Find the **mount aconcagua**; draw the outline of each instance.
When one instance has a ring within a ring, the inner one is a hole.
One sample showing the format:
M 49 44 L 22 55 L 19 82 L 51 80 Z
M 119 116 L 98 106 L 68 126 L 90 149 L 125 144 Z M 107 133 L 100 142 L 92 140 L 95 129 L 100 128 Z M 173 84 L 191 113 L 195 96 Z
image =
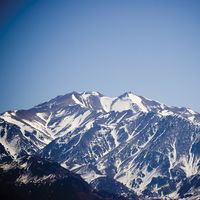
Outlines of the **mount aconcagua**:
M 97 92 L 87 92 L 81 93 L 74 92 L 58 97 L 27 110 L 8 111 L 0 115 L 0 143 L 5 150 L 0 156 L 0 168 L 6 170 L 5 155 L 8 154 L 17 162 L 27 155 L 33 155 L 59 163 L 63 167 L 71 171 L 79 174 L 95 189 L 99 191 L 109 192 L 109 190 L 128 199 L 134 199 L 138 196 L 147 199 L 179 199 L 183 198 L 188 199 L 196 199 L 200 198 L 200 114 L 190 109 L 186 108 L 170 107 L 163 104 L 134 94 L 130 92 L 124 94 L 118 97 L 111 98 L 103 95 Z M 24 176 L 23 181 L 28 181 L 29 176 Z

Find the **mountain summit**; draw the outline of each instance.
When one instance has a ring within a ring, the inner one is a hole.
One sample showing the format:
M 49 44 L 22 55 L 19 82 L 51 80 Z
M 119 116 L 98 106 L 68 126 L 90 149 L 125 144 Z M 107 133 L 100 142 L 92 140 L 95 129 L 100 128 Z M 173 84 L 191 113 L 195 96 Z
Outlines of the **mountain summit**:
M 168 198 L 177 199 L 189 197 L 193 197 L 198 198 L 199 193 L 200 143 L 200 114 L 188 108 L 183 108 L 173 107 L 142 97 L 130 92 L 125 93 L 117 97 L 108 97 L 96 92 L 74 92 L 60 96 L 27 110 L 8 111 L 0 115 L 0 142 L 11 156 L 16 160 L 27 154 L 33 155 L 36 154 L 44 158 L 50 159 L 68 169 L 79 174 L 89 183 L 100 190 L 105 190 L 103 182 L 109 183 L 120 182 L 119 184 L 113 184 L 118 187 L 123 184 L 127 191 L 133 191 L 146 198 Z M 122 191 L 114 189 L 112 191 Z

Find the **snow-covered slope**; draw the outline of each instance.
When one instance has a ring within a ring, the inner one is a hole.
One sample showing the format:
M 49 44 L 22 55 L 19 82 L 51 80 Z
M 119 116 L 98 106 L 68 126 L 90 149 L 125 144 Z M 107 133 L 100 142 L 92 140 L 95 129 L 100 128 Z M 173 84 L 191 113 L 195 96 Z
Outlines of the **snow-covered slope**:
M 184 193 L 183 184 L 192 180 L 198 180 L 200 161 L 200 114 L 187 108 L 180 108 L 167 106 L 161 103 L 137 95 L 130 92 L 125 93 L 118 97 L 108 97 L 96 92 L 87 92 L 81 93 L 74 92 L 61 96 L 59 96 L 47 102 L 38 105 L 28 110 L 11 111 L 3 113 L 0 117 L 0 142 L 14 158 L 19 157 L 25 153 L 34 154 L 38 153 L 42 156 L 53 160 L 60 163 L 61 165 L 82 175 L 83 178 L 89 182 L 97 180 L 103 180 L 102 177 L 107 177 L 117 180 L 136 192 L 140 195 L 144 195 L 148 197 L 162 197 L 177 198 L 184 197 Z

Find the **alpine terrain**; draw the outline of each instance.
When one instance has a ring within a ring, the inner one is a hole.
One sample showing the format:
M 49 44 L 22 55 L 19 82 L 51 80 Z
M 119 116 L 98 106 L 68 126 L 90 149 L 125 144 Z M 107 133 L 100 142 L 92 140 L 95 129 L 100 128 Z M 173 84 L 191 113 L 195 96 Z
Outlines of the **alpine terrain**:
M 1 186 L 5 182 L 15 182 L 16 187 L 22 187 L 24 183 L 29 183 L 32 189 L 34 183 L 39 187 L 51 186 L 53 193 L 59 187 L 61 177 L 67 185 L 77 191 L 77 200 L 81 194 L 88 195 L 90 199 L 110 198 L 117 197 L 128 199 L 200 199 L 200 114 L 188 108 L 180 107 L 172 107 L 137 95 L 130 92 L 125 93 L 118 97 L 108 97 L 96 92 L 73 92 L 58 97 L 27 110 L 8 111 L 0 115 L 0 153 Z M 14 169 L 17 174 L 15 178 L 11 175 Z M 26 184 L 22 190 L 28 190 Z M 4 177 L 11 177 L 9 181 Z M 73 185 L 69 186 L 69 179 Z M 100 194 L 95 194 L 94 190 Z

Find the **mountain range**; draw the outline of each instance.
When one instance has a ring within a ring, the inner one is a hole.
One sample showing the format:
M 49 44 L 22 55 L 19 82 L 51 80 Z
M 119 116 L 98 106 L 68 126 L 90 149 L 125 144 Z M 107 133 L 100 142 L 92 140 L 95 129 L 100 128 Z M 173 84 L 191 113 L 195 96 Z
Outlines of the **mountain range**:
M 105 194 L 111 193 L 117 196 L 122 196 L 127 199 L 200 199 L 200 114 L 188 108 L 168 106 L 162 103 L 148 99 L 130 92 L 125 93 L 117 97 L 108 97 L 96 92 L 74 92 L 60 96 L 26 110 L 22 110 L 8 111 L 0 115 L 0 143 L 5 152 L 0 154 L 0 166 L 5 174 L 9 167 L 5 167 L 10 164 L 4 162 L 7 154 L 14 160 L 11 163 L 15 162 L 15 168 L 22 168 L 24 157 L 29 160 L 34 158 L 41 159 L 45 162 L 58 163 L 61 170 L 68 170 L 68 173 L 75 173 L 80 175 L 95 191 L 104 193 L 104 198 L 108 198 Z M 22 174 L 18 176 L 26 177 L 26 181 L 30 182 L 30 177 L 23 175 L 29 173 L 27 168 L 25 173 L 22 169 Z

